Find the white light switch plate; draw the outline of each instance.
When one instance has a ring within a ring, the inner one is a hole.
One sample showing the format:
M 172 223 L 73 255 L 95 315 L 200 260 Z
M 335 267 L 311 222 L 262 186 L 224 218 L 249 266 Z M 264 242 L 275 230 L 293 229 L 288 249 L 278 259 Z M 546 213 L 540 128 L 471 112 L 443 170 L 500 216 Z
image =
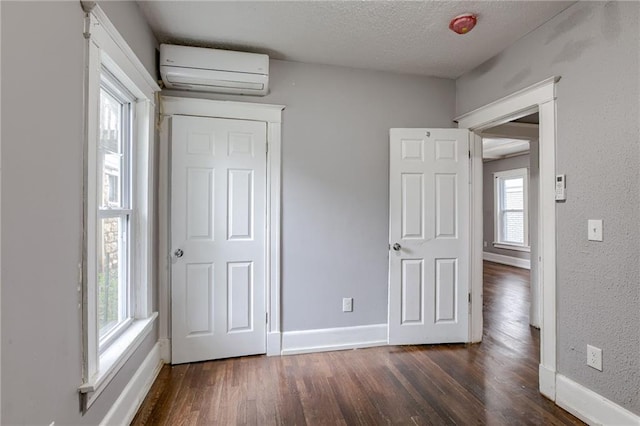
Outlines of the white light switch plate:
M 353 312 L 353 298 L 343 298 L 343 312 Z
M 588 240 L 593 241 L 603 241 L 603 220 L 597 220 L 589 219 L 588 222 Z

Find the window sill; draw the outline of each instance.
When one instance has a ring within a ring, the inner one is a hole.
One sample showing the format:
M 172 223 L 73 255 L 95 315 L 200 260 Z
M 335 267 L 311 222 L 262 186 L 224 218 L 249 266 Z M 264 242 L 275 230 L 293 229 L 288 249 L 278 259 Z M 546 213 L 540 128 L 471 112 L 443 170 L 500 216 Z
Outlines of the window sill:
M 88 397 L 87 408 L 93 403 L 149 334 L 153 328 L 153 324 L 159 313 L 154 312 L 149 318 L 134 320 L 132 324 L 99 356 L 99 371 L 85 383 L 79 387 L 79 392 L 85 394 L 92 394 Z
M 525 252 L 530 252 L 530 247 L 528 246 L 521 246 L 503 243 L 499 243 L 495 242 L 493 244 L 494 248 L 497 248 L 511 250 Z

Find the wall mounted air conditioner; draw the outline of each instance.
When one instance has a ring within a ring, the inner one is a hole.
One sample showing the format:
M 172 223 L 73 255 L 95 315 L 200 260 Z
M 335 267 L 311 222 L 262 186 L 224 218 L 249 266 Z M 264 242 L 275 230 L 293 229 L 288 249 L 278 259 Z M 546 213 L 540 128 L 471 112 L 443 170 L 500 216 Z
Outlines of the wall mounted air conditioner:
M 268 94 L 269 66 L 269 59 L 268 55 L 203 48 L 160 44 L 160 73 L 165 87 L 173 89 L 262 96 Z

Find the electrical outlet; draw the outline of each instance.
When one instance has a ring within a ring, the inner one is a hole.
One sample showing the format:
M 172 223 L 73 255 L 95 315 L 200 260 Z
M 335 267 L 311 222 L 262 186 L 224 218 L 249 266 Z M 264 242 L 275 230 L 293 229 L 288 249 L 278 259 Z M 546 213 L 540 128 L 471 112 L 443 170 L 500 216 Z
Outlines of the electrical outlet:
M 587 345 L 587 365 L 602 372 L 602 349 L 589 345 Z
M 352 312 L 353 310 L 353 298 L 343 298 L 343 301 L 342 306 L 343 312 Z
M 488 246 L 488 242 L 486 241 L 484 241 L 483 244 L 484 247 L 487 247 Z

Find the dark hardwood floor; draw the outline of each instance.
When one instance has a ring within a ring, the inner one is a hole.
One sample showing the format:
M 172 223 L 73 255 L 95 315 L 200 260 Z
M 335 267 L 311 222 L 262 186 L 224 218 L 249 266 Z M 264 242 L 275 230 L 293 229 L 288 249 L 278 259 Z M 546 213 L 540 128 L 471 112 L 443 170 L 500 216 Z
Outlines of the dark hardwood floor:
M 308 425 L 449 424 L 542 425 L 583 424 L 578 420 L 540 395 L 538 391 L 539 331 L 528 325 L 529 294 L 528 289 L 529 274 L 526 270 L 485 262 L 484 341 L 474 345 L 395 346 L 279 357 L 257 356 L 164 367 L 133 421 L 134 425 L 239 425 Z

